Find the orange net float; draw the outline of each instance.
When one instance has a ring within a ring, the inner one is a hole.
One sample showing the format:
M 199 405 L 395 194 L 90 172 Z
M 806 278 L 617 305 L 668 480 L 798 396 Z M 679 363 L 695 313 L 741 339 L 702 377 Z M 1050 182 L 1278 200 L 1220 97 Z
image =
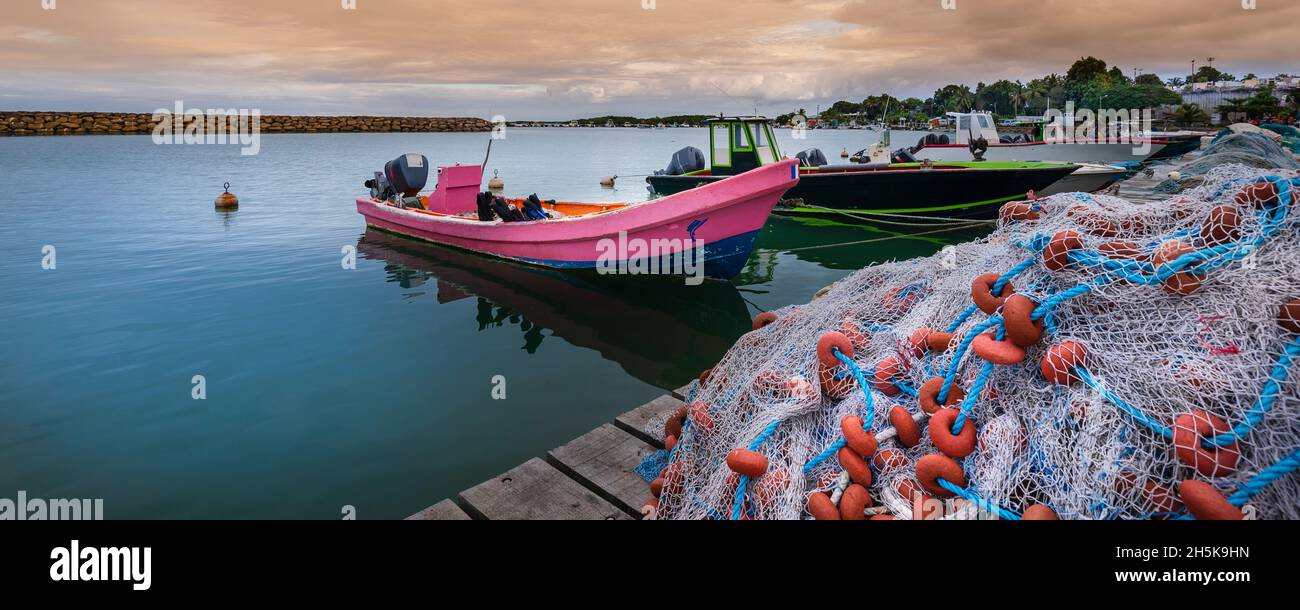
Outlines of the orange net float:
M 1101 243 L 1097 248 L 1098 252 L 1110 259 L 1131 260 L 1136 260 L 1142 256 L 1142 252 L 1140 246 L 1134 242 L 1119 240 Z
M 753 478 L 761 476 L 767 471 L 769 463 L 766 457 L 761 454 L 751 450 L 740 448 L 736 448 L 729 453 L 726 459 L 727 466 L 735 473 Z
M 924 295 L 925 290 L 917 285 L 908 285 L 910 286 L 896 287 L 892 288 L 886 292 L 882 298 L 882 305 L 887 310 L 895 314 L 902 315 L 909 311 L 915 304 L 919 302 Z
M 1246 517 L 1241 510 L 1230 503 L 1217 488 L 1203 481 L 1189 479 L 1181 482 L 1179 488 L 1183 503 L 1194 517 L 1201 520 L 1242 520 Z
M 1237 207 L 1229 205 L 1222 205 L 1211 209 L 1201 226 L 1199 236 L 1203 243 L 1208 246 L 1220 246 L 1238 240 L 1241 236 L 1241 217 Z
M 928 492 L 934 496 L 944 498 L 953 496 L 954 494 L 940 485 L 938 480 L 943 479 L 959 487 L 966 487 L 966 478 L 960 465 L 952 459 L 942 454 L 928 454 L 918 459 L 916 465 L 916 477 L 919 484 Z
M 1193 467 L 1204 476 L 1215 477 L 1233 473 L 1241 456 L 1239 442 L 1235 441 L 1227 445 L 1206 447 L 1201 440 L 1232 430 L 1230 426 L 1221 418 L 1201 410 L 1196 410 L 1179 416 L 1175 419 L 1172 432 L 1176 455 L 1185 463 Z
M 711 377 L 713 369 L 709 368 L 704 370 L 699 374 L 698 379 L 701 387 L 705 387 L 708 381 Z
M 902 367 L 898 359 L 893 356 L 889 356 L 879 362 L 875 368 L 873 376 L 874 382 L 873 384 L 876 389 L 887 396 L 894 396 L 900 393 L 901 389 L 892 381 L 897 377 L 902 374 Z
M 787 469 L 779 465 L 770 469 L 767 473 L 756 479 L 753 485 L 753 495 L 758 505 L 765 509 L 771 509 L 777 500 L 788 491 L 792 481 Z
M 926 414 L 933 414 L 945 406 L 950 407 L 960 403 L 965 397 L 964 390 L 955 382 L 950 385 L 948 395 L 943 405 L 938 404 L 938 397 L 944 382 L 944 378 L 935 376 L 928 379 L 920 386 L 917 393 L 918 401 L 921 408 Z
M 1152 255 L 1152 265 L 1158 271 L 1165 265 L 1176 260 L 1185 255 L 1197 252 L 1193 247 L 1179 240 L 1175 239 L 1164 242 Z M 1180 271 L 1165 279 L 1162 283 L 1166 291 L 1172 294 L 1188 295 L 1200 288 L 1202 281 L 1202 277 L 1187 271 Z
M 1022 514 L 1021 520 L 1058 520 L 1059 518 L 1055 510 L 1040 504 L 1034 504 L 1025 509 Z
M 817 340 L 816 351 L 818 359 L 822 366 L 834 368 L 843 365 L 842 361 L 835 355 L 836 349 L 845 356 L 851 359 L 854 353 L 854 349 L 850 340 L 845 334 L 835 331 L 829 331 L 821 334 Z
M 1032 314 L 1038 306 L 1037 302 L 1022 294 L 1014 294 L 1006 299 L 1002 307 L 1002 314 L 1006 331 L 1006 339 L 1015 345 L 1024 348 L 1034 345 L 1040 341 L 1043 333 L 1043 320 L 1031 320 Z
M 1286 302 L 1280 306 L 1277 318 L 1279 324 L 1287 331 L 1291 333 L 1300 334 L 1300 298 L 1293 298 Z
M 1028 202 L 1021 201 L 1019 202 L 1007 202 L 1000 207 L 998 215 L 1000 224 L 1005 225 L 1014 222 L 1033 220 L 1038 220 L 1041 216 L 1039 211 L 1034 209 L 1033 205 Z
M 873 502 L 869 492 L 864 486 L 855 483 L 848 486 L 841 495 L 839 510 L 842 520 L 866 520 L 865 511 Z
M 867 520 L 897 520 L 893 515 L 885 513 L 874 515 Z
M 697 400 L 691 406 L 689 410 L 688 416 L 698 434 L 707 435 L 713 431 L 716 425 L 714 418 L 709 414 L 707 406 L 704 402 Z
M 1102 237 L 1116 237 L 1119 233 L 1119 228 L 1116 223 L 1085 206 L 1073 206 L 1067 211 L 1067 215 L 1085 228 L 1090 234 Z
M 779 394 L 784 391 L 784 386 L 786 379 L 776 372 L 771 370 L 764 370 L 757 375 L 751 384 L 751 388 L 754 393 L 760 396 L 764 396 L 771 392 Z
M 1050 270 L 1055 271 L 1061 270 L 1070 265 L 1069 252 L 1083 248 L 1083 242 L 1081 237 L 1076 231 L 1066 230 L 1055 234 L 1044 249 L 1042 253 L 1044 265 Z
M 972 340 L 971 349 L 981 358 L 992 363 L 1006 366 L 1021 363 L 1025 358 L 1025 349 L 1009 340 L 997 340 L 995 335 L 991 332 L 986 332 L 978 335 Z
M 908 353 L 914 358 L 921 358 L 929 348 L 928 346 L 927 339 L 932 330 L 927 327 L 922 327 L 910 334 L 906 342 Z
M 1046 380 L 1058 385 L 1070 385 L 1081 380 L 1079 376 L 1074 372 L 1075 367 L 1086 365 L 1087 355 L 1087 349 L 1081 344 L 1071 341 L 1065 341 L 1048 349 L 1044 355 L 1041 364 L 1041 373 Z
M 687 407 L 683 406 L 677 409 L 669 416 L 664 425 L 664 434 L 665 438 L 670 436 L 675 437 L 680 437 L 682 433 L 683 427 L 688 416 L 688 411 Z
M 855 351 L 859 352 L 866 351 L 870 345 L 870 336 L 862 331 L 859 325 L 851 320 L 846 319 L 840 324 L 839 332 L 849 339 L 850 343 Z
M 803 402 L 808 402 L 816 400 L 818 396 L 816 387 L 809 381 L 800 375 L 796 375 L 786 379 L 784 386 L 784 395 L 790 398 Z
M 848 474 L 851 481 L 865 487 L 869 487 L 873 481 L 873 476 L 867 462 L 849 447 L 841 447 L 837 453 L 837 457 L 842 468 Z
M 863 458 L 871 458 L 876 452 L 878 444 L 875 435 L 865 430 L 863 419 L 855 415 L 848 415 L 841 419 L 841 427 L 847 446 Z
M 758 330 L 778 320 L 777 316 L 774 312 L 767 311 L 757 314 L 753 319 L 752 326 L 752 330 Z
M 1274 183 L 1267 181 L 1262 181 L 1243 186 L 1234 197 L 1234 202 L 1237 206 L 1252 208 L 1260 208 L 1274 206 L 1279 202 L 1279 192 L 1277 187 Z
M 1149 478 L 1143 478 L 1139 487 L 1136 474 L 1129 472 L 1124 472 L 1117 476 L 1113 486 L 1116 493 L 1122 496 L 1128 496 L 1135 488 L 1140 488 L 1141 492 L 1138 499 L 1141 503 L 1143 512 L 1174 513 L 1183 510 L 1183 504 L 1179 498 L 1169 487 Z
M 872 459 L 872 463 L 878 472 L 883 475 L 896 469 L 903 468 L 910 464 L 910 460 L 901 452 L 891 449 L 885 449 L 876 452 Z
M 849 395 L 857 386 L 856 376 L 846 372 L 837 379 L 842 370 L 819 365 L 819 382 L 823 395 L 835 400 L 843 399 Z
M 1010 281 L 1004 282 L 1002 289 L 998 295 L 993 295 L 992 290 L 1002 275 L 993 271 L 976 276 L 971 285 L 971 299 L 984 314 L 992 315 L 1004 303 L 1006 298 L 1015 293 L 1015 288 Z
M 650 490 L 653 497 L 658 499 L 661 495 L 665 484 L 665 478 L 661 476 L 653 480 L 650 484 Z
M 907 410 L 900 406 L 894 406 L 889 413 L 889 418 L 899 441 L 904 447 L 909 448 L 916 446 L 919 442 L 921 437 L 920 431 L 915 421 L 912 416 Z
M 826 493 L 818 491 L 809 495 L 807 503 L 807 509 L 811 516 L 816 520 L 841 520 L 840 511 Z
M 685 478 L 686 463 L 680 460 L 671 462 L 661 473 L 660 477 L 662 481 L 660 488 L 662 492 L 674 496 L 679 495 L 682 491 Z
M 670 452 L 674 450 L 678 442 L 677 436 L 669 435 L 665 437 L 664 442 L 665 449 Z
M 951 430 L 960 411 L 952 408 L 944 408 L 933 414 L 928 423 L 928 428 L 932 444 L 944 454 L 952 458 L 962 458 L 968 456 L 974 451 L 976 444 L 976 432 L 974 424 L 968 417 L 959 433 L 953 434 Z

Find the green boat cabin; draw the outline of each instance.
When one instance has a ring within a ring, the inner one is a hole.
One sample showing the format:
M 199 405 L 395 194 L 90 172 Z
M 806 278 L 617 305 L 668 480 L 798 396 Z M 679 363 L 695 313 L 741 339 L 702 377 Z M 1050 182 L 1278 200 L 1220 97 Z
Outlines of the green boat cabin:
M 782 155 L 773 135 L 769 119 L 756 116 L 734 117 L 721 116 L 706 120 L 710 135 L 710 154 L 711 174 L 717 176 L 726 176 L 735 175 L 782 159 Z

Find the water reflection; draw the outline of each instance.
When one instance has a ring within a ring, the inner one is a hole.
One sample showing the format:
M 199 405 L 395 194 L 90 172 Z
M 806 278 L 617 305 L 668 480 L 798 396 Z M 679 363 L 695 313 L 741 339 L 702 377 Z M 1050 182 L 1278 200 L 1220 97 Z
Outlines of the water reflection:
M 432 283 L 438 303 L 449 303 L 472 297 L 478 299 L 474 320 L 466 320 L 481 330 L 516 327 L 522 336 L 521 348 L 529 354 L 539 353 L 551 334 L 573 345 L 595 350 L 640 380 L 665 389 L 676 387 L 716 362 L 739 336 L 750 329 L 751 312 L 733 283 L 709 281 L 697 286 L 686 286 L 679 277 L 607 276 L 594 273 L 554 270 L 493 259 L 450 248 L 418 242 L 368 228 L 356 246 L 363 258 L 385 262 L 388 280 L 407 290 Z

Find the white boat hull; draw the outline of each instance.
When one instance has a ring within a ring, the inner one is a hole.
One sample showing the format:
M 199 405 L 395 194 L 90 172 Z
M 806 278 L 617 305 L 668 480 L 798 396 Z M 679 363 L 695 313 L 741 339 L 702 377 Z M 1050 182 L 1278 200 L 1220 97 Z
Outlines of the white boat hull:
M 991 161 L 1049 161 L 1083 163 L 1117 163 L 1140 162 L 1162 150 L 1166 144 L 1160 142 L 1152 142 L 1145 144 L 1098 142 L 1065 143 L 989 144 L 983 159 Z M 912 153 L 917 159 L 929 159 L 935 161 L 970 161 L 974 158 L 968 147 L 964 145 L 928 145 Z
M 1036 193 L 1036 195 L 1045 196 L 1069 192 L 1081 192 L 1092 193 L 1100 190 L 1123 178 L 1127 172 L 1124 168 L 1108 165 L 1084 164 L 1079 169 L 1048 187 Z

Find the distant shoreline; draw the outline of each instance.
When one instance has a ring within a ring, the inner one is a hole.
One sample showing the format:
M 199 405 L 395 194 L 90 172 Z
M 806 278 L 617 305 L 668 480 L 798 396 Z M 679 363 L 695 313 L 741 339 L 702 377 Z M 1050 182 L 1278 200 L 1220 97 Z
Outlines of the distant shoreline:
M 261 115 L 257 118 L 259 133 L 385 133 L 408 132 L 485 132 L 493 129 L 493 124 L 485 119 L 466 117 L 393 117 L 371 116 Z M 34 111 L 0 111 L 0 136 L 103 135 L 151 135 L 158 124 L 153 113 L 69 112 Z M 221 117 L 213 115 L 212 120 L 219 122 Z M 190 125 L 194 117 L 184 123 Z

